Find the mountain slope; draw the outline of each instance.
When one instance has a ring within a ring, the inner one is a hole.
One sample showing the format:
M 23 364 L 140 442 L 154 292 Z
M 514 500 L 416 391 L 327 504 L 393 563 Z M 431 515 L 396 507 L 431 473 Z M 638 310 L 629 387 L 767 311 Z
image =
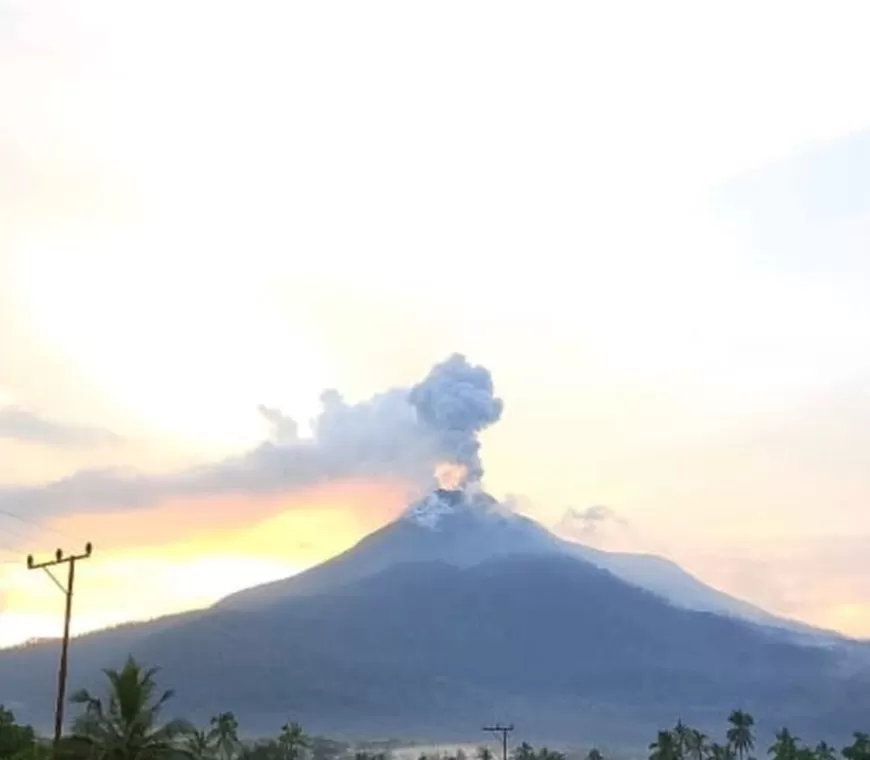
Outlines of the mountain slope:
M 250 609 L 292 597 L 321 593 L 361 579 L 399 564 L 430 561 L 441 562 L 460 567 L 470 566 L 497 557 L 518 554 L 543 554 L 562 553 L 555 537 L 535 522 L 504 510 L 492 497 L 482 493 L 470 498 L 462 492 L 438 490 L 415 504 L 399 519 L 374 532 L 343 553 L 300 574 L 232 594 L 219 602 L 217 606 L 236 609 Z
M 123 631 L 123 642 L 112 631 L 75 641 L 70 685 L 94 685 L 100 667 L 115 663 L 128 649 L 144 661 L 163 665 L 166 681 L 178 688 L 177 709 L 201 721 L 220 709 L 233 709 L 250 730 L 272 730 L 290 715 L 316 730 L 338 734 L 467 736 L 476 734 L 481 720 L 498 717 L 517 721 L 525 734 L 574 739 L 593 731 L 596 740 L 612 740 L 669 723 L 677 716 L 710 727 L 731 708 L 740 704 L 775 722 L 786 722 L 810 736 L 819 731 L 843 735 L 870 711 L 870 680 L 865 672 L 843 677 L 838 653 L 798 646 L 754 625 L 719 616 L 680 609 L 593 566 L 567 556 L 514 556 L 461 568 L 437 561 L 401 564 L 345 586 L 244 611 L 221 607 Z M 48 722 L 56 649 L 38 648 L 20 653 L 0 653 L 0 702 L 13 703 L 22 717 Z
M 402 518 L 367 537 L 351 550 L 298 576 L 235 594 L 209 609 L 85 636 L 73 642 L 70 686 L 99 686 L 101 668 L 118 664 L 129 654 L 165 668 L 166 682 L 178 688 L 180 710 L 201 721 L 220 710 L 233 709 L 250 731 L 272 731 L 291 715 L 315 730 L 341 735 L 417 735 L 467 737 L 486 719 L 512 719 L 524 726 L 524 736 L 576 738 L 624 739 L 633 731 L 639 741 L 678 715 L 710 729 L 737 704 L 810 735 L 817 730 L 843 734 L 861 724 L 860 713 L 870 711 L 869 646 L 835 639 L 830 647 L 804 646 L 786 631 L 726 616 L 686 609 L 687 604 L 733 604 L 660 558 L 605 553 L 560 540 L 534 521 L 511 513 L 482 492 L 438 491 L 411 507 Z M 56 643 L 0 653 L 0 699 L 24 718 L 46 726 L 50 716 L 57 658 Z
M 219 602 L 219 606 L 242 610 L 288 598 L 322 592 L 365 577 L 400 563 L 425 560 L 444 562 L 459 567 L 466 567 L 495 558 L 516 554 L 571 555 L 586 560 L 628 582 L 653 592 L 681 607 L 733 616 L 810 635 L 824 643 L 840 638 L 835 634 L 816 630 L 806 625 L 777 617 L 747 602 L 735 598 L 702 583 L 671 561 L 652 555 L 606 552 L 561 539 L 533 520 L 505 509 L 486 493 L 438 490 L 410 507 L 401 518 L 368 536 L 346 552 L 301 574 L 233 594 Z

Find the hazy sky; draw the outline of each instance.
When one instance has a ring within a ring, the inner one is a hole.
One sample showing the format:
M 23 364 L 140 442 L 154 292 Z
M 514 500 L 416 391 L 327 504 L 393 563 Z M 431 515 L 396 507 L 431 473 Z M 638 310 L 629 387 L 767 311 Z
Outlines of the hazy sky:
M 0 2 L 0 614 L 0 645 L 60 630 L 61 597 L 46 577 L 24 570 L 23 556 L 94 541 L 98 550 L 79 576 L 76 629 L 205 604 L 243 585 L 287 574 L 333 554 L 397 513 L 419 482 L 420 453 L 393 466 L 407 421 L 388 389 L 408 387 L 454 350 L 491 370 L 506 411 L 482 439 L 487 488 L 547 524 L 572 529 L 566 511 L 594 516 L 577 533 L 600 546 L 661 552 L 717 587 L 787 615 L 870 637 L 870 103 L 864 94 L 870 62 L 864 4 L 727 3 L 437 3 L 10 2 Z M 352 451 L 377 452 L 359 465 Z

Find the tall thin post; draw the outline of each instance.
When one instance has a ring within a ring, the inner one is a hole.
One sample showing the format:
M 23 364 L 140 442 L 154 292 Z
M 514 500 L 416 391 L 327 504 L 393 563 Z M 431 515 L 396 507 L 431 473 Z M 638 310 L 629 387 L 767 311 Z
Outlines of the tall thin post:
M 76 560 L 72 558 L 69 563 L 67 591 L 66 596 L 64 626 L 60 664 L 58 674 L 57 695 L 55 713 L 55 743 L 59 742 L 62 732 L 65 695 L 68 665 L 68 655 L 73 592 L 74 584 Z
M 73 595 L 75 578 L 75 566 L 77 561 L 89 558 L 92 553 L 92 545 L 88 541 L 83 554 L 64 557 L 61 549 L 56 550 L 55 559 L 40 563 L 34 563 L 32 555 L 27 557 L 27 569 L 43 569 L 65 596 L 65 608 L 63 637 L 57 683 L 57 689 L 55 709 L 54 744 L 56 749 L 62 736 L 64 707 L 68 666 L 68 656 Z M 61 584 L 48 568 L 62 564 L 68 564 L 68 576 L 66 585 Z
M 498 722 L 495 726 L 485 726 L 483 730 L 494 734 L 497 733 L 501 733 L 502 747 L 502 760 L 507 760 L 508 756 L 508 734 L 514 730 L 513 723 L 507 726 L 503 726 Z

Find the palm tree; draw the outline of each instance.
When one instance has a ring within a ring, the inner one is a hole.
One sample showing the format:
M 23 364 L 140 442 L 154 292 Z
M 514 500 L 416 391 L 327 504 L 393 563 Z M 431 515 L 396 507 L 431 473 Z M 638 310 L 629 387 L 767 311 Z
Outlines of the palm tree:
M 585 760 L 604 760 L 602 753 L 598 749 L 593 747 L 588 753 Z
M 11 727 L 16 727 L 16 722 L 14 713 L 2 704 L 0 704 L 0 731 L 4 731 L 4 735 L 7 730 Z
M 239 749 L 240 743 L 238 735 L 238 722 L 233 712 L 225 712 L 212 717 L 210 723 L 211 727 L 209 735 L 214 741 L 216 750 L 222 760 L 231 760 Z
M 185 752 L 191 760 L 212 760 L 215 756 L 215 744 L 210 734 L 204 731 L 194 730 L 186 738 L 183 745 Z
M 679 718 L 673 730 L 673 734 L 676 741 L 678 758 L 683 758 L 687 749 L 687 742 L 690 730 Z
M 727 732 L 727 739 L 730 745 L 737 753 L 739 760 L 743 760 L 745 754 L 755 746 L 754 723 L 753 717 L 748 713 L 742 710 L 735 710 L 730 713 L 728 720 L 731 725 Z
M 38 752 L 38 742 L 35 732 L 31 726 L 17 723 L 14 713 L 0 704 L 0 757 L 14 757 L 18 755 L 25 755 Z
M 84 689 L 73 694 L 69 701 L 84 707 L 84 712 L 75 719 L 73 725 L 73 737 L 90 746 L 97 760 L 165 760 L 179 755 L 182 741 L 193 732 L 192 726 L 184 720 L 172 720 L 162 725 L 158 724 L 160 713 L 174 693 L 170 689 L 158 696 L 154 678 L 159 668 L 144 669 L 130 656 L 121 670 L 109 669 L 103 670 L 108 680 L 109 691 L 107 704 Z
M 856 731 L 853 735 L 853 743 L 842 750 L 842 756 L 848 760 L 870 760 L 870 734 Z
M 649 756 L 650 760 L 678 760 L 679 757 L 677 744 L 677 740 L 673 732 L 669 731 L 658 731 L 657 740 L 649 745 L 650 754 Z
M 769 748 L 768 753 L 773 756 L 774 760 L 796 760 L 798 752 L 798 738 L 792 735 L 787 728 L 783 728 L 775 733 L 775 743 Z
M 278 739 L 278 743 L 281 749 L 281 756 L 282 760 L 299 760 L 303 754 L 304 750 L 308 748 L 309 742 L 303 731 L 301 726 L 296 722 L 292 722 L 282 727 L 282 732 Z
M 712 743 L 709 747 L 709 756 L 710 760 L 734 760 L 735 755 L 734 751 L 730 745 L 721 745 L 717 743 Z
M 814 753 L 816 760 L 837 760 L 836 750 L 825 742 L 821 741 L 816 747 Z
M 267 739 L 261 740 L 240 748 L 239 757 L 243 760 L 280 760 L 281 756 L 281 750 L 276 739 Z
M 477 760 L 493 760 L 493 752 L 489 747 L 485 746 L 480 746 L 476 752 L 476 756 Z
M 533 747 L 526 742 L 522 742 L 517 748 L 514 753 L 514 760 L 536 760 L 536 754 Z
M 687 751 L 692 760 L 703 760 L 708 751 L 708 737 L 702 731 L 695 729 L 690 729 L 686 737 L 685 746 Z

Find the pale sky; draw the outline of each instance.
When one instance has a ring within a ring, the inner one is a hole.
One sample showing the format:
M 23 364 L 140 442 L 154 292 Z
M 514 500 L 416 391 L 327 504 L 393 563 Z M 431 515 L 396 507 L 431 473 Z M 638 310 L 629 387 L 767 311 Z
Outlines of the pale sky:
M 870 637 L 870 351 L 870 115 L 866 5 L 856 3 L 437 3 L 9 2 L 0 2 L 0 474 L 0 522 L 0 645 L 60 631 L 61 598 L 45 577 L 23 570 L 24 554 L 95 541 L 97 553 L 80 575 L 76 630 L 205 604 L 239 587 L 296 571 L 337 552 L 400 511 L 408 491 L 408 470 L 313 481 L 278 493 L 178 494 L 178 473 L 249 453 L 271 434 L 258 406 L 280 409 L 308 430 L 323 390 L 334 386 L 352 403 L 416 381 L 453 350 L 490 369 L 505 406 L 504 418 L 484 434 L 486 486 L 550 526 L 568 510 L 605 504 L 618 518 L 585 537 L 605 547 L 660 552 L 715 586 L 779 613 Z M 125 498 L 105 496 L 110 484 L 121 469 Z M 72 489 L 49 484 L 79 473 Z

